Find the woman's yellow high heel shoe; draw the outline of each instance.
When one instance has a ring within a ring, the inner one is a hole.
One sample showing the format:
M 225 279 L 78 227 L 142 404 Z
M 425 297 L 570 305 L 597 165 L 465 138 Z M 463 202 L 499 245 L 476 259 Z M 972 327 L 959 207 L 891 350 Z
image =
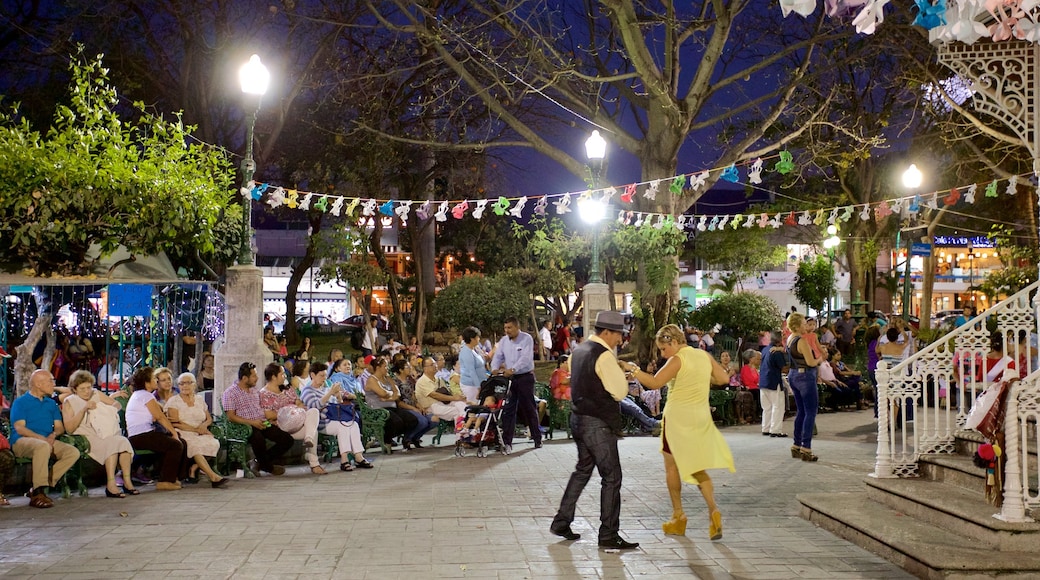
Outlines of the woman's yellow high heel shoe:
M 721 513 L 718 511 L 713 511 L 710 516 L 709 536 L 711 541 L 721 539 L 723 534 Z
M 667 535 L 685 535 L 685 531 L 687 526 L 687 518 L 685 514 L 682 514 L 662 524 L 662 530 Z

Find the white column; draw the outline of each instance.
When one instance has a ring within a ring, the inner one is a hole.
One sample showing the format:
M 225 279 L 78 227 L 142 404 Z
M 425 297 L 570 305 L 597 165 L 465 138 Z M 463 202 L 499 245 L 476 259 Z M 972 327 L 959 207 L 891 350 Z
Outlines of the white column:
M 251 265 L 240 265 L 227 268 L 226 279 L 226 305 L 224 342 L 215 353 L 215 376 L 214 401 L 219 402 L 224 390 L 237 380 L 238 369 L 243 362 L 253 362 L 256 366 L 262 382 L 264 366 L 273 361 L 273 355 L 263 342 L 263 276 L 261 268 Z

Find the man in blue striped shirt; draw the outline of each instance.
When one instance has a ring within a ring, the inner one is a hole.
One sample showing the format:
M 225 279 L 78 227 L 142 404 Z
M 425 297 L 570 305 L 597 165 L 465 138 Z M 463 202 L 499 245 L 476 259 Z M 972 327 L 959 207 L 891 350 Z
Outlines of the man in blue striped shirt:
M 502 412 L 503 451 L 507 454 L 511 452 L 518 411 L 525 423 L 529 426 L 536 449 L 541 448 L 542 443 L 537 412 L 534 400 L 534 375 L 533 340 L 529 334 L 520 332 L 519 322 L 516 317 L 509 317 L 504 324 L 505 335 L 501 338 L 496 348 L 492 361 L 492 372 L 511 379 L 510 393 Z

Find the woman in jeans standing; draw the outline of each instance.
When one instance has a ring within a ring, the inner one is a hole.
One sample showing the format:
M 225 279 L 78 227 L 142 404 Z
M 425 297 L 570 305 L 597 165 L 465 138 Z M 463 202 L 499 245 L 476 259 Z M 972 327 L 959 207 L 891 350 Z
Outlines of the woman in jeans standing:
M 821 361 L 814 354 L 808 340 L 802 340 L 802 334 L 805 318 L 801 313 L 793 312 L 787 317 L 787 326 L 791 333 L 787 343 L 787 349 L 793 362 L 789 372 L 789 382 L 794 394 L 797 410 L 794 425 L 794 444 L 791 448 L 791 457 L 813 463 L 819 459 L 811 450 L 812 435 L 818 408 L 817 368 Z

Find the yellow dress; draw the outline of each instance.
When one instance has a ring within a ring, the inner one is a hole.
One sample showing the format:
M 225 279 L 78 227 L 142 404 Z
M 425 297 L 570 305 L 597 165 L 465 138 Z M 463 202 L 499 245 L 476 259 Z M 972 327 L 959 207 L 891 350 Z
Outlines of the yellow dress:
M 705 351 L 687 346 L 680 349 L 676 355 L 681 363 L 681 368 L 670 386 L 663 415 L 662 442 L 661 452 L 671 451 L 683 481 L 695 484 L 694 473 L 708 469 L 726 468 L 735 473 L 733 457 L 727 443 L 713 422 L 708 400 L 710 387 L 711 365 L 710 355 Z

